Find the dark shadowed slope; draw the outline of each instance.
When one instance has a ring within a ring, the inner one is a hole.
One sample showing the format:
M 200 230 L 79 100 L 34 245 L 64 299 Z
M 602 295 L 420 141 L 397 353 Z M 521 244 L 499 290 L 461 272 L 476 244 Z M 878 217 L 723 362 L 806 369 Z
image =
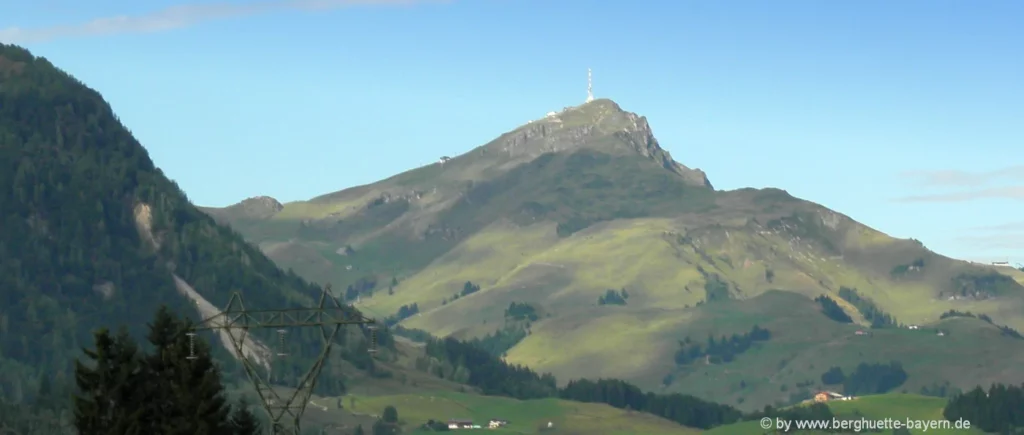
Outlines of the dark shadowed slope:
M 118 120 L 101 96 L 47 61 L 15 46 L 0 45 L 0 236 L 0 368 L 0 390 L 7 399 L 20 400 L 30 397 L 43 377 L 67 381 L 70 365 L 80 348 L 91 343 L 90 331 L 100 326 L 125 326 L 139 338 L 160 303 L 196 319 L 196 306 L 176 283 L 175 276 L 215 307 L 224 307 L 232 291 L 241 291 L 249 308 L 278 308 L 310 303 L 319 290 L 293 274 L 282 272 L 256 248 L 191 205 L 182 191 L 156 168 L 147 153 Z M 293 379 L 311 350 L 280 366 L 283 380 Z M 355 352 L 358 364 L 369 364 L 367 354 Z M 312 337 L 295 337 L 300 341 L 311 342 Z M 349 340 L 351 346 L 357 347 L 360 340 Z

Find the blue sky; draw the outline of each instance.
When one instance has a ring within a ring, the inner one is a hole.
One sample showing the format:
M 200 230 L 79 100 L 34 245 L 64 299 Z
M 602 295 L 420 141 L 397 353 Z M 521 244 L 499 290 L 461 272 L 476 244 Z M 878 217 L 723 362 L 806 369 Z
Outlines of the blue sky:
M 250 196 L 270 195 L 286 203 L 373 181 L 471 149 L 527 121 L 585 99 L 587 67 L 593 68 L 595 93 L 648 118 L 660 142 L 680 163 L 705 170 L 716 188 L 777 187 L 832 208 L 896 237 L 915 237 L 942 254 L 973 260 L 1024 262 L 1024 59 L 1024 1 L 642 1 L 514 0 L 393 1 L 285 0 L 220 2 L 152 0 L 41 0 L 0 4 L 0 40 L 24 45 L 100 91 L 164 170 L 200 205 L 225 206 Z

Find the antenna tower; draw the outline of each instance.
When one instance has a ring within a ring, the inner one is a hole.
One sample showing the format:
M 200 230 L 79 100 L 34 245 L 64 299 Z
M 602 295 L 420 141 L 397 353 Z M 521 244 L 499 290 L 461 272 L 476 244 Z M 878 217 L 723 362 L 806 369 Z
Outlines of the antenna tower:
M 341 327 L 347 325 L 365 325 L 371 336 L 369 352 L 376 353 L 376 320 L 362 316 L 353 307 L 344 307 L 330 292 L 332 288 L 328 285 L 323 289 L 317 307 L 268 310 L 246 310 L 240 293 L 235 292 L 222 312 L 195 325 L 189 333 L 190 339 L 194 339 L 196 330 L 216 330 L 225 332 L 249 379 L 253 385 L 271 422 L 271 433 L 275 435 L 297 435 L 301 434 L 300 419 L 309 401 L 318 377 Z M 265 380 L 258 371 L 259 364 L 246 356 L 245 347 L 246 341 L 254 342 L 247 336 L 251 328 L 276 328 L 282 348 L 276 355 L 282 357 L 288 355 L 283 350 L 284 328 L 316 327 L 320 329 L 323 346 L 313 365 L 301 379 L 300 383 L 288 397 L 284 397 L 270 384 L 269 375 Z M 285 424 L 285 415 L 291 416 L 291 424 Z M 196 359 L 193 353 L 185 358 Z
M 588 103 L 593 101 L 594 99 L 592 88 L 592 73 L 590 68 L 588 68 L 588 84 L 587 93 L 588 93 L 586 101 Z

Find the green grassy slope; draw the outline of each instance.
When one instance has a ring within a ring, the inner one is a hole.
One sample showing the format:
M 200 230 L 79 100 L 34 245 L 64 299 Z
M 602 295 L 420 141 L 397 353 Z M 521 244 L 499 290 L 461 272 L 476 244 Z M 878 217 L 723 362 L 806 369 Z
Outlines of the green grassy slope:
M 573 402 L 555 399 L 544 399 L 523 401 L 499 397 L 478 396 L 455 392 L 436 391 L 419 393 L 382 396 L 352 396 L 343 398 L 342 404 L 350 413 L 358 415 L 379 415 L 386 406 L 395 406 L 406 430 L 417 427 L 430 419 L 444 421 L 451 419 L 467 419 L 486 428 L 490 418 L 505 419 L 510 424 L 492 433 L 530 435 L 534 434 L 583 435 L 682 435 L 700 433 L 697 429 L 686 428 L 669 421 L 647 414 L 617 409 L 607 405 Z M 337 408 L 325 410 L 310 407 L 311 418 L 329 421 L 331 414 L 341 414 Z M 314 403 L 337 404 L 337 398 L 317 398 Z M 551 422 L 554 430 L 539 430 Z
M 650 414 L 619 409 L 600 403 L 585 403 L 556 399 L 517 400 L 505 397 L 479 395 L 475 388 L 434 377 L 413 368 L 415 359 L 423 355 L 423 347 L 399 338 L 394 351 L 398 357 L 394 362 L 380 362 L 380 368 L 390 374 L 387 378 L 372 377 L 363 372 L 351 372 L 351 377 L 346 379 L 348 393 L 343 396 L 314 396 L 307 406 L 303 419 L 303 428 L 327 428 L 326 434 L 348 434 L 357 425 L 362 425 L 367 432 L 388 405 L 396 407 L 404 430 L 410 432 L 429 420 L 470 419 L 484 427 L 492 417 L 508 420 L 511 424 L 493 433 L 528 435 L 541 433 L 540 427 L 552 422 L 555 430 L 544 430 L 543 434 L 594 435 L 625 435 L 648 434 L 682 435 L 700 433 L 698 429 L 685 427 Z M 254 394 L 247 385 L 241 385 L 232 390 L 232 394 L 247 396 L 250 401 L 255 400 Z M 277 387 L 284 397 L 290 391 L 284 387 Z
M 537 121 L 500 136 L 493 141 L 442 164 L 426 165 L 367 186 L 361 186 L 267 210 L 252 199 L 224 209 L 207 208 L 203 209 L 221 222 L 230 224 L 254 243 L 290 241 L 310 247 L 298 261 L 286 252 L 268 254 L 281 265 L 299 270 L 309 262 L 308 254 L 314 251 L 335 267 L 307 267 L 304 276 L 315 281 L 346 285 L 367 274 L 412 274 L 497 216 L 512 213 L 525 222 L 547 218 L 556 219 L 574 229 L 593 219 L 607 219 L 624 213 L 637 215 L 665 200 L 677 199 L 685 192 L 708 190 L 704 173 L 678 164 L 657 144 L 644 118 L 623 111 L 609 100 L 601 100 Z M 568 189 L 582 187 L 604 199 L 627 198 L 636 187 L 650 194 L 621 201 L 618 208 L 599 207 L 589 211 L 562 200 L 575 198 Z M 336 255 L 346 245 L 364 254 L 353 256 Z M 412 251 L 395 258 L 390 255 L 411 244 Z M 557 185 L 565 186 L 535 198 L 529 197 Z
M 820 375 L 831 366 L 839 366 L 848 374 L 861 362 L 901 361 L 910 377 L 901 388 L 913 393 L 948 380 L 955 387 L 966 388 L 993 382 L 1013 382 L 1024 374 L 1013 361 L 1024 357 L 1024 342 L 1003 335 L 993 326 L 978 320 L 961 318 L 949 319 L 916 330 L 896 329 L 873 330 L 871 336 L 856 336 L 859 326 L 836 323 L 818 312 L 817 304 L 799 295 L 773 291 L 749 300 L 705 304 L 700 307 L 681 310 L 633 309 L 626 307 L 597 307 L 573 316 L 559 316 L 536 323 L 528 337 L 508 353 L 509 361 L 551 371 L 559 378 L 608 376 L 632 380 L 642 387 L 658 391 L 687 393 L 750 410 L 769 404 L 785 404 L 793 400 L 794 394 L 809 393 L 820 386 Z M 756 323 L 772 332 L 772 339 L 742 354 L 730 363 L 707 365 L 701 362 L 678 368 L 672 359 L 679 341 L 688 336 L 701 342 L 710 334 L 717 336 L 747 332 Z M 675 380 L 667 388 L 662 382 L 666 374 L 672 374 Z M 938 337 L 932 327 L 946 331 L 946 336 Z M 602 361 L 598 364 L 581 364 L 580 361 Z
M 704 334 L 710 325 L 720 326 L 722 321 L 701 315 L 715 307 L 690 308 L 706 297 L 702 272 L 717 274 L 730 284 L 735 297 L 753 301 L 767 289 L 780 288 L 810 297 L 825 293 L 842 302 L 835 292 L 840 285 L 857 286 L 860 293 L 906 324 L 927 324 L 937 321 L 940 313 L 953 309 L 995 313 L 1004 320 L 1019 320 L 1005 313 L 1019 309 L 1019 295 L 1013 294 L 989 300 L 950 300 L 939 297 L 931 286 L 920 281 L 888 279 L 839 259 L 814 256 L 814 251 L 798 245 L 783 256 L 777 253 L 785 235 L 724 225 L 689 232 L 689 242 L 680 243 L 676 219 L 637 219 L 602 224 L 567 238 L 558 238 L 551 223 L 521 227 L 501 223 L 474 235 L 424 270 L 402 282 L 391 296 L 381 293 L 362 300 L 360 307 L 385 316 L 402 305 L 417 303 L 422 313 L 403 324 L 443 335 L 479 336 L 501 327 L 504 308 L 513 302 L 534 304 L 546 316 L 531 327 L 532 334 L 509 352 L 509 360 L 565 376 L 614 376 L 635 381 L 648 388 L 657 388 L 670 369 L 676 341 L 689 329 Z M 750 392 L 735 392 L 735 384 L 698 387 L 708 382 L 683 377 L 678 383 L 690 386 L 684 391 L 715 400 L 744 400 L 752 407 L 787 399 L 790 394 L 777 391 L 782 385 L 769 386 L 746 380 Z M 949 372 L 924 371 L 911 382 L 913 392 L 928 384 L 949 380 L 964 387 L 993 380 L 984 369 L 961 370 L 975 355 L 964 351 L 944 356 Z M 803 317 L 819 318 L 817 307 L 806 298 L 781 304 L 777 312 L 797 319 L 777 327 L 782 333 L 804 329 Z M 808 337 L 802 347 L 831 344 L 854 354 L 842 356 L 855 364 L 875 351 L 843 342 L 831 343 L 832 335 Z M 606 288 L 629 288 L 628 306 L 598 306 L 597 299 Z M 865 232 L 851 243 L 850 251 L 904 243 Z M 927 361 L 928 356 L 919 356 L 898 340 L 885 351 L 898 359 Z M 482 291 L 442 306 L 468 280 L 481 285 Z M 785 355 L 770 362 L 761 361 L 759 366 L 730 371 L 772 374 Z M 943 265 L 934 275 L 959 273 L 954 261 L 931 255 L 929 263 Z M 983 338 L 970 352 L 984 352 L 991 343 Z M 854 306 L 843 304 L 854 318 L 864 320 Z M 764 277 L 767 268 L 773 269 L 772 283 Z M 581 361 L 603 361 L 600 365 L 581 365 Z M 823 332 L 835 328 L 826 320 Z M 852 326 L 841 333 L 852 334 Z

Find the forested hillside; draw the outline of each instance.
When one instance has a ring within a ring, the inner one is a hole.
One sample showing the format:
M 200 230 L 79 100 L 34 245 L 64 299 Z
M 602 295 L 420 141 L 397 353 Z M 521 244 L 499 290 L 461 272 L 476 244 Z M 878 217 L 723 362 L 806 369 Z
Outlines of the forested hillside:
M 196 305 L 176 289 L 173 276 L 178 276 L 216 307 L 223 307 L 233 291 L 241 291 L 249 308 L 275 308 L 309 304 L 320 289 L 277 267 L 242 238 L 196 209 L 174 182 L 164 176 L 98 93 L 47 62 L 18 47 L 0 44 L 0 226 L 0 398 L 13 403 L 33 401 L 44 379 L 63 386 L 70 382 L 72 362 L 91 341 L 91 331 L 100 326 L 125 325 L 137 341 L 159 305 L 165 304 L 173 311 L 197 318 Z M 362 332 L 343 337 L 342 352 L 351 364 L 369 370 L 374 362 L 365 351 L 368 341 Z M 287 383 L 308 368 L 308 358 L 319 349 L 309 346 L 297 346 L 298 352 L 290 361 L 274 366 L 281 381 Z M 341 391 L 340 364 L 326 366 L 321 384 L 325 391 Z M 309 335 L 290 338 L 302 344 L 319 340 L 318 331 L 309 331 Z M 227 358 L 226 352 L 217 345 L 218 357 Z M 225 367 L 237 371 L 236 363 Z

